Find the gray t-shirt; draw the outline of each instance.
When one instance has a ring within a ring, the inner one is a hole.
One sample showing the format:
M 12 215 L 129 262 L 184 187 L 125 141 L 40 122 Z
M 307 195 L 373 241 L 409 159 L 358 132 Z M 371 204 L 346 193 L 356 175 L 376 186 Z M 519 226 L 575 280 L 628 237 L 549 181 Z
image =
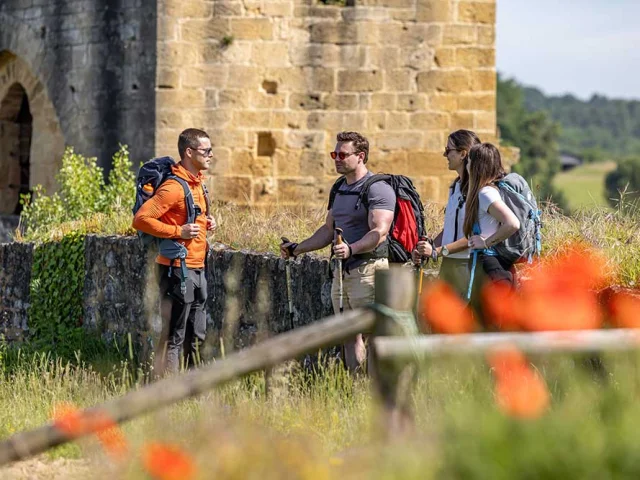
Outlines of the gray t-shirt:
M 390 185 L 383 181 L 379 181 L 371 185 L 368 196 L 368 209 L 362 204 L 357 210 L 355 207 L 359 196 L 355 194 L 345 194 L 341 192 L 359 193 L 367 178 L 371 177 L 374 173 L 368 172 L 363 178 L 350 185 L 345 182 L 339 189 L 335 197 L 332 208 L 332 215 L 334 219 L 336 227 L 342 228 L 345 240 L 349 243 L 353 243 L 361 239 L 364 235 L 370 231 L 368 220 L 368 214 L 370 210 L 380 209 L 384 210 L 395 211 L 396 197 L 395 193 Z

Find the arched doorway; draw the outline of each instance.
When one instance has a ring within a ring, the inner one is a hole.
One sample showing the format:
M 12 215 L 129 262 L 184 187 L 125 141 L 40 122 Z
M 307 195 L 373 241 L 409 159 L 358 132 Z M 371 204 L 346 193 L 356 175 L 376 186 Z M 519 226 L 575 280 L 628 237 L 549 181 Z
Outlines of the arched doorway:
M 29 185 L 31 167 L 29 159 L 31 150 L 31 136 L 33 129 L 33 120 L 26 91 L 23 86 L 15 82 L 0 102 L 0 171 L 8 173 L 0 179 L 0 214 L 19 214 L 22 209 L 20 202 L 20 195 L 29 193 Z
M 44 86 L 34 75 L 28 65 L 19 57 L 5 50 L 0 52 L 0 169 L 0 215 L 11 214 L 19 210 L 19 195 L 21 191 L 25 193 L 37 185 L 41 185 L 48 195 L 57 190 L 55 177 L 60 168 L 65 145 L 57 115 Z
M 27 94 L 23 86 L 18 83 L 14 83 L 0 102 L 0 171 L 7 173 L 0 180 L 0 214 L 19 214 L 21 210 L 20 195 L 30 192 L 30 156 L 33 122 Z

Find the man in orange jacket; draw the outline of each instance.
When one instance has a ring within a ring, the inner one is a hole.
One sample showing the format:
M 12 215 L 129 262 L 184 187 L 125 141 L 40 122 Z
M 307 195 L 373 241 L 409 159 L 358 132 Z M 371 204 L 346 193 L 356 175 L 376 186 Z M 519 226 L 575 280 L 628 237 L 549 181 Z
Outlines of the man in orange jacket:
M 183 131 L 178 138 L 178 149 L 181 161 L 172 168 L 174 175 L 186 180 L 194 199 L 196 214 L 195 223 L 187 223 L 187 211 L 184 188 L 175 180 L 168 179 L 161 185 L 153 196 L 140 207 L 133 220 L 133 228 L 160 238 L 178 239 L 187 249 L 186 264 L 188 270 L 185 292 L 181 288 L 180 264 L 176 259 L 171 266 L 171 260 L 159 254 L 155 261 L 159 264 L 160 281 L 161 313 L 165 327 L 168 323 L 168 335 L 166 345 L 166 358 L 163 351 L 162 364 L 166 359 L 166 370 L 173 373 L 180 369 L 180 352 L 188 332 L 193 339 L 185 348 L 185 361 L 192 364 L 198 357 L 199 348 L 205 340 L 206 324 L 205 304 L 207 297 L 207 283 L 205 273 L 205 261 L 208 251 L 206 231 L 214 230 L 216 225 L 212 215 L 207 216 L 207 200 L 203 186 L 204 176 L 202 172 L 208 170 L 212 156 L 211 142 L 207 132 L 191 128 Z

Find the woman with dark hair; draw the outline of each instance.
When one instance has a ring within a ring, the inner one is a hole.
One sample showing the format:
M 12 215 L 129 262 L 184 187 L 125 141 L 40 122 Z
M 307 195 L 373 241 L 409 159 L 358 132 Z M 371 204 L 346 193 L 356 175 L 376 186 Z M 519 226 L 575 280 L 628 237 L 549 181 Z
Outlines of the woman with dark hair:
M 468 239 L 468 245 L 472 252 L 477 252 L 477 262 L 472 273 L 473 283 L 471 293 L 471 304 L 477 313 L 481 312 L 479 306 L 481 286 L 487 281 L 502 283 L 514 287 L 514 279 L 512 271 L 513 263 L 499 256 L 492 247 L 509 237 L 520 228 L 520 222 L 514 213 L 504 202 L 495 183 L 505 176 L 500 154 L 498 149 L 490 143 L 482 143 L 471 148 L 467 166 L 469 181 L 464 229 L 464 233 Z
M 442 263 L 440 271 L 440 278 L 452 286 L 455 291 L 463 298 L 466 294 L 469 281 L 469 274 L 468 261 L 469 257 L 468 242 L 463 232 L 463 224 L 465 216 L 465 203 L 468 187 L 468 176 L 467 169 L 468 153 L 473 146 L 481 143 L 479 138 L 474 132 L 467 130 L 457 130 L 449 135 L 443 155 L 447 160 L 449 170 L 456 171 L 458 175 L 449 188 L 449 196 L 445 212 L 444 228 L 436 237 L 434 242 L 435 250 L 427 241 L 419 241 L 411 257 L 415 263 L 419 263 L 422 258 L 426 257 L 435 258 L 442 257 Z

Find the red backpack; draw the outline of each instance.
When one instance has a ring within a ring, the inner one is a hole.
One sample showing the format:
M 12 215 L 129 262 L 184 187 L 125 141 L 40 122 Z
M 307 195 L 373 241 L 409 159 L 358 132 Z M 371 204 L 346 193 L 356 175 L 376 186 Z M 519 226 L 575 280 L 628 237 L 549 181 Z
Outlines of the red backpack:
M 418 238 L 426 236 L 424 224 L 424 209 L 421 199 L 410 178 L 402 175 L 380 174 L 374 174 L 365 181 L 359 195 L 355 208 L 357 209 L 361 207 L 368 208 L 368 195 L 371 185 L 379 181 L 384 181 L 391 186 L 396 196 L 396 202 L 393 221 L 390 228 L 390 233 L 388 237 L 389 251 L 388 262 L 403 263 L 410 261 L 412 252 L 418 242 Z M 331 209 L 336 195 L 345 182 L 345 177 L 341 176 L 334 184 L 330 193 L 328 209 Z

